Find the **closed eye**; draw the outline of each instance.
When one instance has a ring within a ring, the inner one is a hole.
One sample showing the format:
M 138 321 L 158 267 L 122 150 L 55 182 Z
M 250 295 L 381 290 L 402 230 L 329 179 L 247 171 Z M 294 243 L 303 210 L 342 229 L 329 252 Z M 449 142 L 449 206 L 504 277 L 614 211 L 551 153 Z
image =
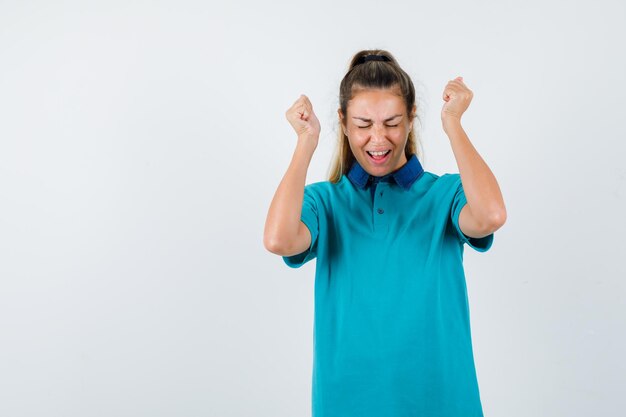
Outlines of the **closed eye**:
M 371 125 L 367 125 L 369 126 L 358 126 L 358 128 L 363 129 L 365 129 L 371 127 Z M 396 125 L 387 125 L 387 127 L 396 127 L 400 125 L 398 124 L 394 124 Z

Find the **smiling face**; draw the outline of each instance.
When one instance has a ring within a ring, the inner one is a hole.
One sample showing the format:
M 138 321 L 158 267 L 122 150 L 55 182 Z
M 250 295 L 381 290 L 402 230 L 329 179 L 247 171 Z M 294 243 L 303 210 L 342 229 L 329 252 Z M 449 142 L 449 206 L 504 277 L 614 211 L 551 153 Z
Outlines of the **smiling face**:
M 345 117 L 339 109 L 339 115 L 343 130 L 348 139 L 353 154 L 361 166 L 370 174 L 376 176 L 382 176 L 392 172 L 403 166 L 408 161 L 404 152 L 409 133 L 413 124 L 406 111 L 406 105 L 402 97 L 392 89 L 368 89 L 357 92 L 348 103 Z

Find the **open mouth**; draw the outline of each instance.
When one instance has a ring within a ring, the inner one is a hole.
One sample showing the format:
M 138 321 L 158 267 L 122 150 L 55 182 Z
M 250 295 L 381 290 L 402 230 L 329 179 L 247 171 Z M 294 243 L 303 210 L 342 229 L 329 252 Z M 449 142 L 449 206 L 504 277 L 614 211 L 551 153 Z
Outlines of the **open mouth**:
M 391 150 L 386 150 L 388 151 L 380 152 L 374 152 L 366 151 L 371 161 L 378 164 L 383 163 L 387 160 L 391 152 Z

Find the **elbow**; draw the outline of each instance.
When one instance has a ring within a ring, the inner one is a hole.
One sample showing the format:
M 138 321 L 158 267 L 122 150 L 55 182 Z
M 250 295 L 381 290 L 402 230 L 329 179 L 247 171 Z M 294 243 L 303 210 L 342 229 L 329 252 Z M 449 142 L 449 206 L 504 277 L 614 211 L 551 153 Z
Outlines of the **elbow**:
M 507 217 L 506 209 L 503 206 L 502 208 L 492 211 L 486 223 L 486 233 L 492 233 L 501 228 L 505 224 Z
M 277 255 L 279 251 L 280 253 L 280 241 L 274 237 L 268 235 L 264 235 L 263 244 L 266 250 Z
M 265 235 L 263 241 L 264 246 L 266 250 L 272 253 L 280 256 L 284 256 L 288 251 L 285 244 L 283 240 L 270 235 Z

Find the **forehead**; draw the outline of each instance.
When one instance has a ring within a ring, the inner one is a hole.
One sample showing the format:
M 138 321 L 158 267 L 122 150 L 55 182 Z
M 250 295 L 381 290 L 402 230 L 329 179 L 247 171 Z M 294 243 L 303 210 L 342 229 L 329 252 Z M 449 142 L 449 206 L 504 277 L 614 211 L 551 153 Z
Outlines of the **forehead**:
M 356 92 L 348 103 L 347 112 L 349 117 L 355 116 L 372 118 L 385 118 L 392 114 L 404 113 L 405 105 L 403 98 L 392 90 L 367 89 Z

